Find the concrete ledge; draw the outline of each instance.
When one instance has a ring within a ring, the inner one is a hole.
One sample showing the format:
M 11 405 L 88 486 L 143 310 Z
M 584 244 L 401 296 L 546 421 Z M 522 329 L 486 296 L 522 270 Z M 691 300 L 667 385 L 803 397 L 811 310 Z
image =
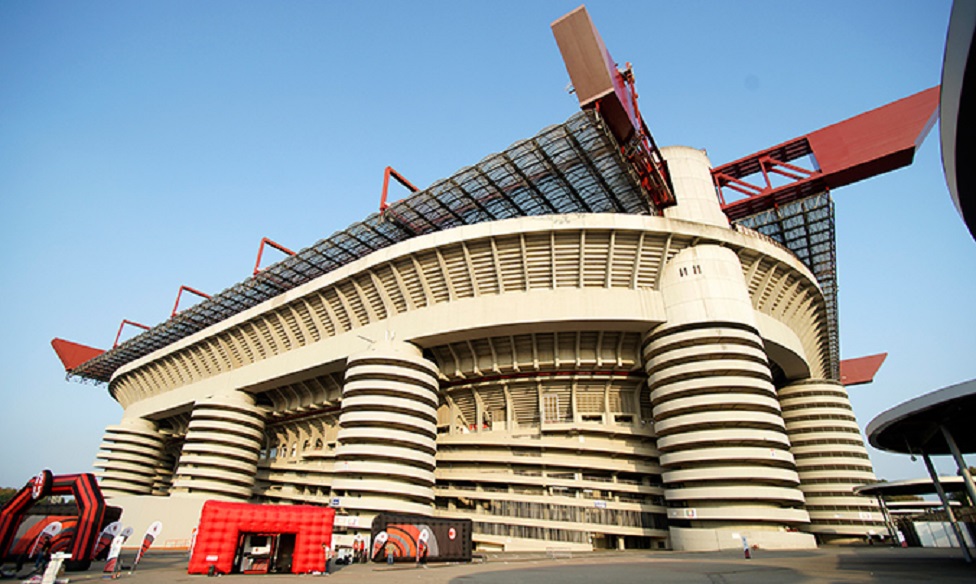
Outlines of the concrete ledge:
M 749 546 L 767 550 L 816 549 L 816 540 L 812 534 L 774 530 L 748 529 L 699 529 L 671 527 L 670 531 L 672 550 L 677 551 L 693 551 L 697 552 L 742 549 L 742 536 L 746 537 Z

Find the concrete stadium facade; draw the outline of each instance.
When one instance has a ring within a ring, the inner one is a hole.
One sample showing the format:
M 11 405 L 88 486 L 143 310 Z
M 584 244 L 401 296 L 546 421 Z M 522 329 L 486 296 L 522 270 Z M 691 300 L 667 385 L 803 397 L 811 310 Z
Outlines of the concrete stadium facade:
M 112 376 L 109 391 L 125 410 L 121 423 L 108 428 L 96 462 L 104 493 L 132 515 L 167 512 L 175 533 L 188 532 L 204 499 L 337 505 L 350 529 L 367 528 L 372 515 L 386 510 L 473 519 L 476 545 L 483 549 L 612 548 L 716 549 L 741 546 L 734 533 L 766 547 L 810 547 L 821 541 L 883 531 L 884 522 L 874 501 L 853 495 L 853 488 L 876 480 L 845 389 L 832 376 L 827 311 L 822 291 L 808 268 L 789 250 L 755 231 L 730 227 L 718 204 L 707 158 L 699 149 L 663 148 L 678 203 L 660 216 L 614 213 L 540 215 L 479 223 L 420 236 L 388 246 L 123 366 Z

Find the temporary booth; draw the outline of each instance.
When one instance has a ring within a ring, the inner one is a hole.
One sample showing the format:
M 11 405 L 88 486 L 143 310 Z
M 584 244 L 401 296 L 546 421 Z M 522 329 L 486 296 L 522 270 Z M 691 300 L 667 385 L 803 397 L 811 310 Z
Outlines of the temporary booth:
M 374 518 L 371 528 L 372 549 L 370 556 L 375 561 L 385 561 L 388 553 L 392 553 L 395 561 L 415 561 L 420 557 L 427 561 L 470 561 L 472 554 L 472 524 L 471 519 L 439 518 L 400 514 L 382 513 Z
M 189 574 L 228 573 L 257 573 L 280 572 L 300 573 L 321 572 L 325 570 L 326 550 L 331 544 L 334 518 L 334 510 L 330 508 L 301 505 L 265 505 L 212 501 L 208 501 L 204 504 L 188 570 Z

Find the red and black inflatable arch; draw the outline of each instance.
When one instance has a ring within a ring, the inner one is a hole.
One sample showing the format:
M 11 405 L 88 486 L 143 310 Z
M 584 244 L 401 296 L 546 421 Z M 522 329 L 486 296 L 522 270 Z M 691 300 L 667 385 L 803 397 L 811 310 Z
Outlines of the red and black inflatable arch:
M 106 504 L 93 474 L 54 475 L 48 470 L 44 470 L 28 482 L 0 511 L 0 558 L 6 557 L 23 515 L 37 502 L 50 495 L 69 495 L 74 497 L 78 510 L 78 522 L 73 540 L 65 551 L 71 554 L 71 559 L 65 562 L 66 570 L 85 570 L 90 567 L 94 545 L 99 535 L 106 511 Z

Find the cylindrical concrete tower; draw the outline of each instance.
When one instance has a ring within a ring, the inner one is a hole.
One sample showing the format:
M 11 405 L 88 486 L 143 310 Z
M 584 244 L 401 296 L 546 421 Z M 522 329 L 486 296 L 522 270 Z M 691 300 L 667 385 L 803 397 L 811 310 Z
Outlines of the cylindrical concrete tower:
M 666 264 L 660 283 L 668 321 L 652 330 L 644 341 L 643 354 L 651 394 L 652 410 L 674 549 L 712 549 L 723 537 L 710 530 L 762 531 L 767 544 L 789 538 L 781 528 L 804 525 L 809 521 L 792 454 L 768 362 L 738 257 L 730 249 L 707 243 L 683 249 Z M 718 204 L 705 153 L 691 148 L 675 147 L 664 149 L 679 205 L 665 211 L 665 217 L 725 227 L 728 223 Z
M 374 344 L 370 350 L 349 358 L 343 393 L 336 452 L 335 475 L 332 487 L 333 494 L 347 512 L 367 517 L 380 512 L 398 512 L 430 515 L 432 510 L 436 445 L 436 408 L 438 404 L 437 367 L 422 357 L 419 349 L 407 343 L 385 341 Z
M 757 330 L 738 260 L 732 250 L 712 245 L 701 245 L 684 250 L 670 261 L 661 282 L 669 321 L 655 329 L 645 340 L 643 352 L 650 385 L 654 421 L 671 523 L 677 527 L 712 528 L 774 528 L 807 523 L 799 482 L 762 342 Z M 678 548 L 679 538 L 672 537 Z
M 881 511 L 872 498 L 854 495 L 853 488 L 876 481 L 866 449 L 845 388 L 837 382 L 824 380 L 805 380 L 780 389 L 779 396 L 782 410 L 810 516 L 811 524 L 807 530 L 826 540 L 865 536 L 872 532 L 880 535 L 885 528 Z
M 691 221 L 724 227 L 730 226 L 728 219 L 721 209 L 710 171 L 711 166 L 706 153 L 701 150 L 684 146 L 671 146 L 661 148 L 662 155 L 667 162 L 669 175 L 677 200 L 677 205 L 664 209 L 664 216 L 669 219 L 675 219 Z
M 234 391 L 229 393 L 211 396 L 197 401 L 194 406 L 172 488 L 172 494 L 204 495 L 210 498 L 245 500 L 251 497 L 259 451 L 262 443 L 265 423 L 262 411 L 255 406 L 254 398 L 246 393 Z
M 120 424 L 107 427 L 93 467 L 100 469 L 100 488 L 105 496 L 140 495 L 151 495 L 157 476 L 157 461 L 163 457 L 164 441 L 153 422 L 142 418 L 123 418 Z

